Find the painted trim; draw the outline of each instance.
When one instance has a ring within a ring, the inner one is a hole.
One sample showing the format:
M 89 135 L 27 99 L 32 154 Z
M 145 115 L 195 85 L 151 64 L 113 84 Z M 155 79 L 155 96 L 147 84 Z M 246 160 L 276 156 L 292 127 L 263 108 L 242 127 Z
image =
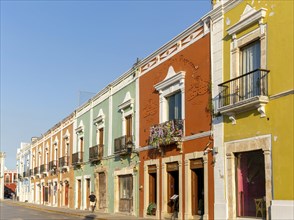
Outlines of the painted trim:
M 236 140 L 228 142 L 224 142 L 225 149 L 226 153 L 226 159 L 225 161 L 227 169 L 226 175 L 227 183 L 227 188 L 228 210 L 228 219 L 237 219 L 236 196 L 235 167 L 235 153 L 250 151 L 258 150 L 262 150 L 264 154 L 265 170 L 265 175 L 266 205 L 267 219 L 269 219 L 269 212 L 270 203 L 272 199 L 273 195 L 272 178 L 272 160 L 271 156 L 272 152 L 271 134 L 259 136 L 243 139 Z
M 235 24 L 229 28 L 227 30 L 228 34 L 232 36 L 240 32 L 252 24 L 257 22 L 262 23 L 263 23 L 262 19 L 266 16 L 266 13 L 267 9 L 263 8 L 257 11 L 252 8 L 251 6 L 247 5 L 242 15 L 241 14 L 241 19 Z
M 280 93 L 270 96 L 269 99 L 272 100 L 284 97 L 284 96 L 293 95 L 294 93 L 294 89 L 291 90 L 285 91 L 284 91 Z

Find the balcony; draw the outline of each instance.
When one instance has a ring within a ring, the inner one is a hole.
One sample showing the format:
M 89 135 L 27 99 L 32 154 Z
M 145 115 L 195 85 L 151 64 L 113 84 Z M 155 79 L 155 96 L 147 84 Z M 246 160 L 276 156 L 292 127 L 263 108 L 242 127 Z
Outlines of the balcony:
M 93 146 L 89 148 L 89 161 L 91 161 L 92 162 L 101 160 L 103 156 L 103 149 L 104 145 L 103 144 L 99 144 L 94 146 Z
M 57 169 L 57 160 L 52 160 L 54 161 L 50 161 L 49 164 L 49 171 L 53 171 L 53 170 Z
M 34 170 L 34 174 L 36 177 L 40 177 L 40 171 L 39 167 L 35 167 Z
M 132 152 L 133 144 L 133 136 L 129 136 L 125 135 L 118 138 L 114 139 L 114 153 L 117 154 L 125 154 L 130 153 Z
M 48 169 L 48 164 L 42 164 L 40 167 L 40 173 L 46 175 L 47 175 L 49 170 Z
M 17 180 L 16 178 L 13 180 L 17 182 L 18 180 L 21 181 L 23 180 L 23 176 L 20 174 L 18 174 Z
M 77 152 L 73 154 L 72 155 L 72 164 L 75 165 L 81 165 L 83 162 L 83 152 Z
M 59 167 L 62 167 L 60 168 L 64 167 L 68 167 L 69 165 L 69 156 L 64 156 L 60 158 L 59 159 Z
M 265 104 L 267 104 L 269 100 L 268 97 L 268 76 L 269 70 L 259 69 L 255 70 L 247 73 L 240 76 L 219 84 L 219 105 L 218 109 L 219 113 L 233 117 L 235 114 L 253 109 L 257 109 L 261 115 L 261 117 L 265 117 Z
M 60 158 L 59 159 L 59 166 L 62 172 L 68 171 L 69 169 L 69 156 L 64 156 Z
M 27 170 L 23 172 L 23 177 L 26 178 L 30 177 L 30 170 L 28 168 Z
M 183 125 L 184 121 L 181 119 L 176 119 L 155 125 L 150 128 L 149 143 L 149 145 L 156 146 L 154 147 L 159 147 L 166 146 L 172 144 L 178 144 L 183 141 L 182 140 L 183 134 L 183 130 L 184 126 Z

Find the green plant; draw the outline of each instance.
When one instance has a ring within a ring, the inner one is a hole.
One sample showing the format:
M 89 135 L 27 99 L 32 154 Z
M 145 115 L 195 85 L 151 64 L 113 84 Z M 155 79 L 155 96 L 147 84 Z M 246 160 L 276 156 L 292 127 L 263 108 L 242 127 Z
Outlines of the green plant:
M 156 208 L 156 204 L 152 202 L 148 205 L 147 210 L 147 215 L 155 215 Z
M 172 121 L 168 121 L 161 124 L 155 125 L 150 128 L 149 143 L 149 144 L 157 147 L 161 145 L 167 145 L 171 143 L 179 141 L 182 138 L 183 134 L 183 120 L 170 120 Z

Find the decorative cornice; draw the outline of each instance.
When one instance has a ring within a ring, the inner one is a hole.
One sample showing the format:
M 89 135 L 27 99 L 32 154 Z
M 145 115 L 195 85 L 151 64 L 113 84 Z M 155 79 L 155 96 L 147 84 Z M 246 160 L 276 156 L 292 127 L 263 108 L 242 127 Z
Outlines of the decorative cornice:
M 189 32 L 184 32 L 178 36 L 158 50 L 140 62 L 141 75 L 149 71 L 175 54 L 182 50 L 188 46 L 201 38 L 209 32 L 206 27 L 209 27 L 209 20 L 206 18 L 200 22 L 196 23 L 198 25 L 192 26 L 191 27 L 195 28 L 188 31 Z M 205 21 L 208 24 L 204 25 Z
M 166 78 L 166 79 L 159 83 L 154 86 L 157 91 L 160 91 L 172 85 L 177 83 L 181 83 L 185 78 L 185 73 L 186 72 L 182 71 L 178 73 L 174 73 L 173 75 L 169 75 L 171 71 L 173 71 L 173 69 L 174 68 L 170 67 L 168 74 Z M 172 70 L 170 69 L 172 68 Z
M 188 141 L 201 138 L 209 136 L 210 136 L 214 133 L 211 131 L 205 131 L 207 132 L 203 132 L 196 134 L 192 134 L 194 135 L 187 136 L 183 138 L 183 141 Z
M 261 8 L 261 9 L 257 11 L 252 8 L 250 9 L 247 8 L 251 6 L 247 6 L 245 9 L 244 13 L 242 14 L 240 19 L 239 22 L 238 22 L 229 28 L 227 30 L 228 34 L 232 36 L 233 35 L 238 33 L 243 30 L 250 25 L 254 23 L 262 23 L 262 19 L 266 16 L 266 13 L 267 9 Z
M 270 96 L 270 98 L 269 96 L 270 100 L 274 100 L 275 99 L 281 98 L 288 95 L 293 95 L 294 93 L 294 89 L 286 91 Z

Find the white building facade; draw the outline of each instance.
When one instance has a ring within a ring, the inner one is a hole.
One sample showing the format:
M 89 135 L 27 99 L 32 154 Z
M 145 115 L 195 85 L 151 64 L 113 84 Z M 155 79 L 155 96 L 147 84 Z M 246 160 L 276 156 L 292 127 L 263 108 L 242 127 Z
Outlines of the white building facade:
M 31 145 L 30 143 L 21 143 L 21 145 L 19 149 L 17 149 L 17 172 L 18 176 L 17 189 L 16 189 L 19 201 L 26 202 L 32 202 L 32 199 L 30 195 L 30 171 L 31 173 L 30 166 L 30 159 L 31 155 L 30 151 Z
M 0 199 L 4 199 L 4 175 L 5 159 L 5 154 L 4 152 L 0 152 Z

